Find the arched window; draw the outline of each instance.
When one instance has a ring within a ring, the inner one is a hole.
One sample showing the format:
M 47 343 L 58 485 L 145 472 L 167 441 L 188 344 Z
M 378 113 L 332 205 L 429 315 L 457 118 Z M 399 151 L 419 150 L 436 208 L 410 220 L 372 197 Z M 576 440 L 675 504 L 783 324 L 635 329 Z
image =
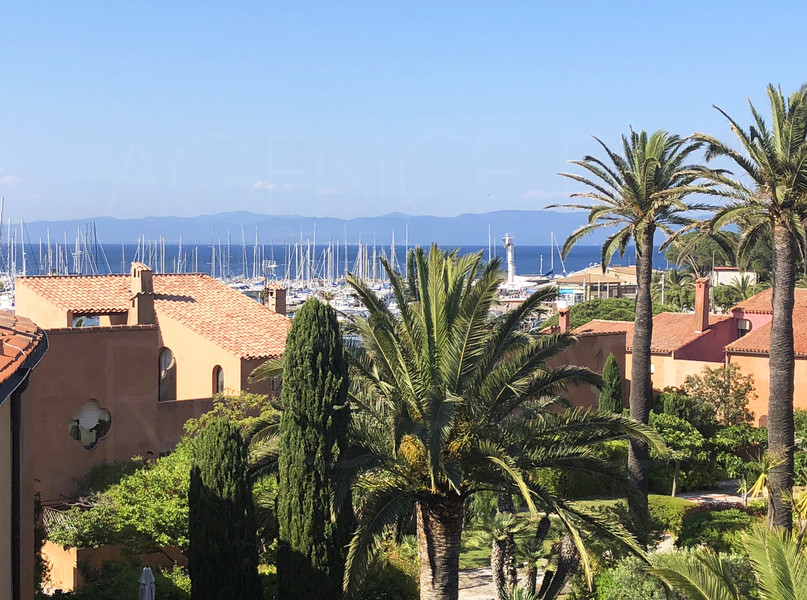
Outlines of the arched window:
M 159 358 L 159 394 L 158 398 L 160 401 L 169 400 L 176 400 L 177 395 L 176 368 L 176 362 L 173 354 L 169 348 L 164 348 L 160 351 Z
M 223 394 L 224 390 L 224 373 L 222 367 L 218 365 L 214 367 L 212 377 L 212 391 L 214 395 L 219 394 Z

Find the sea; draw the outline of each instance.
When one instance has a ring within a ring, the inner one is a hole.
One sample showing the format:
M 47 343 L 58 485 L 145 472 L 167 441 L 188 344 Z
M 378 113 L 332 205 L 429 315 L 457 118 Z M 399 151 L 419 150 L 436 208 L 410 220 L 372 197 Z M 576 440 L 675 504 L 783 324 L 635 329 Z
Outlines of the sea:
M 144 262 L 157 273 L 202 273 L 226 279 L 262 277 L 277 278 L 341 277 L 345 271 L 345 246 L 310 245 L 238 245 L 224 246 L 147 242 L 143 244 L 97 244 L 80 248 L 31 244 L 2 247 L 0 265 L 4 271 L 30 275 L 60 274 L 65 275 L 120 274 L 129 272 L 132 261 Z M 571 273 L 599 263 L 601 247 L 576 245 L 565 259 L 561 259 L 558 249 L 547 245 L 515 246 L 514 255 L 517 275 L 538 275 Z M 347 244 L 347 270 L 355 274 L 364 268 L 366 277 L 372 275 L 372 246 L 361 246 L 363 260 L 358 260 L 360 248 L 358 244 Z M 506 270 L 506 252 L 502 246 L 489 249 L 487 245 L 465 245 L 457 247 L 460 253 L 481 252 L 483 259 L 500 258 Z M 626 266 L 636 264 L 633 249 L 628 248 L 624 257 L 615 256 L 611 264 Z M 401 244 L 395 248 L 395 266 L 400 272 L 404 269 L 406 248 Z M 376 254 L 390 259 L 391 247 L 376 247 Z M 664 263 L 663 256 L 658 256 L 655 261 L 660 268 Z M 377 274 L 381 275 L 381 266 L 377 265 Z

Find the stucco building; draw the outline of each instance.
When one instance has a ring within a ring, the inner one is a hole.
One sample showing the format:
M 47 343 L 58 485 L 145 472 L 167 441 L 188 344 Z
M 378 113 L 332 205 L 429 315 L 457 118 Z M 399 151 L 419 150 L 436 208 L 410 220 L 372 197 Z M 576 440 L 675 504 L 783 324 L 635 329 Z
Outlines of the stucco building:
M 31 600 L 34 594 L 34 541 L 33 438 L 32 394 L 29 390 L 23 398 L 32 371 L 40 362 L 48 347 L 48 342 L 44 332 L 29 320 L 5 311 L 0 311 L 0 599 Z
M 286 317 L 202 274 L 154 274 L 145 264 L 133 263 L 131 275 L 19 277 L 16 283 L 16 313 L 29 317 L 47 332 L 51 349 L 29 384 L 37 439 L 33 463 L 34 475 L 44 503 L 55 503 L 72 495 L 76 481 L 97 464 L 128 460 L 133 456 L 156 457 L 173 449 L 183 432 L 183 423 L 211 408 L 213 395 L 223 392 L 275 393 L 272 382 L 249 384 L 246 377 L 264 360 L 282 355 L 290 322 Z
M 738 365 L 742 374 L 753 376 L 756 397 L 748 406 L 762 426 L 767 423 L 770 378 L 769 357 L 772 314 L 772 290 L 765 290 L 734 307 L 728 315 L 710 314 L 709 309 L 709 280 L 704 278 L 696 283 L 696 313 L 663 313 L 654 317 L 651 350 L 652 379 L 654 388 L 660 390 L 669 386 L 681 386 L 688 375 L 699 374 L 706 366 L 714 368 L 732 363 Z M 807 289 L 796 288 L 793 318 L 795 371 L 795 384 L 794 407 L 807 409 L 807 396 L 800 391 L 807 388 Z M 617 332 L 625 334 L 625 358 L 624 375 L 629 381 L 631 377 L 633 322 L 594 320 L 574 330 L 575 334 L 584 338 L 581 343 L 590 345 L 589 355 L 600 354 L 595 348 Z M 561 329 L 568 328 L 568 311 L 561 311 Z

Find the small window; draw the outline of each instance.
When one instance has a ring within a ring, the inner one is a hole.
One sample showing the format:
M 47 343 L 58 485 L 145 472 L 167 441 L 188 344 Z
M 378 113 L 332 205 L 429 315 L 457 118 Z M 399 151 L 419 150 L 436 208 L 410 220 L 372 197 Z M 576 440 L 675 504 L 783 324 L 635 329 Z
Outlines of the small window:
M 214 367 L 212 377 L 212 390 L 214 395 L 224 393 L 224 373 L 222 367 L 218 365 Z
M 163 348 L 160 352 L 159 357 L 159 401 L 172 400 L 176 400 L 177 394 L 176 390 L 177 386 L 176 379 L 176 362 L 173 354 L 171 350 L 167 348 Z

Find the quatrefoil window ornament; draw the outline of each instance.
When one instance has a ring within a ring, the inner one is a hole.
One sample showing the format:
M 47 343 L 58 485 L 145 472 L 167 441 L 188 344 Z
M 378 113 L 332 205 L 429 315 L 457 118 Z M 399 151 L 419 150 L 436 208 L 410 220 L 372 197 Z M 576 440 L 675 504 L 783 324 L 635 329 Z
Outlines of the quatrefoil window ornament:
M 72 438 L 80 442 L 85 449 L 90 450 L 96 446 L 102 437 L 107 434 L 111 426 L 111 416 L 108 410 L 100 406 L 98 400 L 91 398 L 80 409 L 69 422 L 68 426 L 69 434 Z

